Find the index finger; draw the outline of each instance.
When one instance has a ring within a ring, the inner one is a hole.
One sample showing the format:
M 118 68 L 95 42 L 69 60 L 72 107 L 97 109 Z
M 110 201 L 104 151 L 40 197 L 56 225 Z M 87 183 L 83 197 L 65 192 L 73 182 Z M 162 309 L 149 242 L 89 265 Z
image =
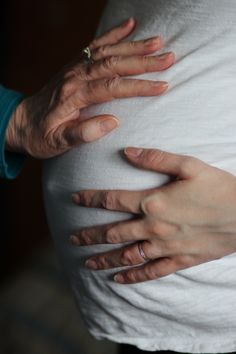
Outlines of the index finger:
M 93 50 L 101 46 L 114 44 L 117 43 L 128 36 L 135 27 L 136 22 L 135 22 L 134 18 L 130 18 L 124 22 L 119 26 L 115 27 L 100 37 L 96 38 L 89 44 L 89 49 Z
M 85 207 L 96 208 L 101 208 L 109 210 L 127 212 L 137 214 L 143 213 L 140 206 L 143 198 L 152 194 L 152 193 L 158 191 L 155 189 L 151 189 L 147 190 L 139 191 L 117 190 L 83 190 L 72 194 L 72 198 L 75 203 Z

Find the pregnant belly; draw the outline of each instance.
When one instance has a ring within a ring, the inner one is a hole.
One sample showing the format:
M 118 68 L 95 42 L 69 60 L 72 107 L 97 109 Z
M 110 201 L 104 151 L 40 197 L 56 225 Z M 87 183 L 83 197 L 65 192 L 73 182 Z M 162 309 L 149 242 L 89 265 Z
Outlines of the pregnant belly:
M 99 141 L 79 147 L 61 156 L 47 161 L 44 165 L 43 187 L 46 210 L 49 224 L 57 249 L 71 282 L 72 289 L 91 333 L 98 338 L 107 338 L 114 341 L 133 344 L 145 350 L 162 350 L 169 349 L 186 352 L 212 352 L 235 351 L 235 347 L 223 346 L 213 350 L 212 343 L 224 343 L 232 337 L 235 344 L 236 314 L 235 290 L 236 286 L 235 270 L 236 266 L 235 254 L 219 260 L 196 266 L 161 279 L 139 284 L 122 286 L 113 282 L 113 275 L 119 270 L 89 271 L 84 266 L 84 262 L 90 255 L 112 249 L 122 245 L 97 245 L 86 247 L 72 247 L 69 242 L 69 235 L 74 231 L 87 226 L 97 225 L 130 218 L 128 214 L 78 207 L 71 202 L 71 194 L 75 191 L 83 189 L 141 189 L 159 186 L 169 180 L 167 176 L 137 169 L 127 163 L 121 152 L 127 146 L 155 147 L 176 153 L 192 155 L 236 175 L 236 137 L 235 100 L 236 72 L 235 49 L 235 3 L 228 1 L 226 7 L 224 2 L 194 1 L 179 2 L 177 8 L 175 1 L 151 1 L 141 1 L 143 8 L 150 7 L 148 15 L 141 11 L 136 1 L 112 1 L 103 20 L 106 25 L 106 19 L 121 20 L 116 15 L 123 6 L 131 16 L 136 14 L 143 29 L 136 33 L 134 39 L 163 33 L 167 43 L 166 51 L 171 50 L 175 51 L 178 59 L 176 65 L 167 71 L 160 74 L 146 74 L 145 78 L 164 80 L 170 82 L 171 88 L 165 95 L 157 98 L 139 98 L 119 100 L 105 104 L 92 107 L 83 112 L 83 118 L 103 113 L 115 114 L 120 120 L 121 124 L 117 130 Z M 215 17 L 218 7 L 220 20 L 216 22 Z
M 140 170 L 128 164 L 123 157 L 121 152 L 125 146 L 140 146 L 161 148 L 169 151 L 197 156 L 212 164 L 231 170 L 235 169 L 236 163 L 235 158 L 236 154 L 235 143 L 231 137 L 232 123 L 230 110 L 228 108 L 228 124 L 222 123 L 220 100 L 215 90 L 215 106 L 205 100 L 206 91 L 195 96 L 195 89 L 189 89 L 188 85 L 194 87 L 194 81 L 175 88 L 161 98 L 146 98 L 122 100 L 91 108 L 84 113 L 85 118 L 90 115 L 99 114 L 104 112 L 116 114 L 121 119 L 121 125 L 115 132 L 97 142 L 79 147 L 62 156 L 47 161 L 44 166 L 44 195 L 49 224 L 59 253 L 70 278 L 74 292 L 84 314 L 89 328 L 97 336 L 107 336 L 103 333 L 112 333 L 120 331 L 121 323 L 126 334 L 130 331 L 125 313 L 128 311 L 138 321 L 140 314 L 136 308 L 147 313 L 142 317 L 142 330 L 144 335 L 149 330 L 150 322 L 155 326 L 164 317 L 169 306 L 173 308 L 178 307 L 178 312 L 184 313 L 185 309 L 181 301 L 177 304 L 170 296 L 169 300 L 165 288 L 173 286 L 170 293 L 181 291 L 176 289 L 176 283 L 187 286 L 194 281 L 208 284 L 215 283 L 212 273 L 212 265 L 202 265 L 186 271 L 191 280 L 185 280 L 177 275 L 170 276 L 167 281 L 152 282 L 130 286 L 123 288 L 113 282 L 112 277 L 118 269 L 99 272 L 91 272 L 84 268 L 84 261 L 93 254 L 108 250 L 121 245 L 99 245 L 75 248 L 69 244 L 69 235 L 74 231 L 84 227 L 108 223 L 117 220 L 127 219 L 131 215 L 93 209 L 89 209 L 76 206 L 71 202 L 71 194 L 75 191 L 83 189 L 140 189 L 160 186 L 168 180 L 168 176 Z M 197 312 L 199 317 L 206 310 L 205 306 Z M 182 320 L 177 316 L 176 321 L 180 328 Z M 107 329 L 107 321 L 112 324 Z M 123 310 L 117 313 L 117 307 Z M 226 98 L 226 107 L 229 103 Z M 204 277 L 201 275 L 204 268 Z M 134 299 L 131 304 L 130 297 Z
M 125 341 L 121 338 L 143 338 L 150 335 L 153 328 L 158 328 L 157 337 L 164 337 L 166 328 L 177 336 L 190 327 L 190 336 L 199 336 L 201 331 L 199 323 L 208 325 L 212 322 L 222 330 L 221 326 L 229 321 L 236 322 L 230 315 L 236 312 L 236 304 L 224 303 L 220 309 L 218 305 L 225 296 L 225 289 L 222 285 L 223 280 L 232 285 L 232 289 L 228 288 L 228 297 L 234 299 L 233 290 L 236 285 L 232 272 L 235 262 L 235 255 L 189 269 L 156 281 L 123 287 L 114 283 L 112 277 L 118 270 L 91 272 L 84 267 L 85 260 L 93 254 L 112 249 L 122 245 L 98 245 L 74 248 L 69 242 L 69 235 L 80 228 L 131 218 L 128 214 L 78 207 L 71 202 L 71 193 L 83 189 L 141 189 L 159 186 L 168 181 L 168 176 L 137 169 L 127 163 L 122 154 L 122 150 L 127 146 L 153 147 L 177 153 L 192 155 L 232 173 L 236 174 L 236 127 L 234 90 L 236 77 L 231 74 L 236 65 L 232 60 L 230 69 L 224 65 L 224 59 L 201 62 L 202 54 L 201 50 L 181 58 L 176 65 L 165 73 L 163 78 L 171 83 L 172 88 L 164 95 L 158 98 L 139 98 L 119 100 L 109 103 L 92 107 L 83 112 L 83 120 L 96 114 L 107 113 L 115 114 L 120 119 L 121 125 L 115 132 L 96 142 L 79 147 L 61 156 L 47 161 L 44 165 L 44 174 L 43 183 L 45 203 L 49 224 L 56 246 L 69 277 L 74 292 L 90 331 L 98 338 L 107 338 L 118 341 Z M 209 296 L 211 286 L 215 295 Z M 155 74 L 148 74 L 148 78 L 155 78 Z M 134 344 L 135 339 L 127 341 Z M 228 94 L 222 95 L 223 90 Z M 224 321 L 221 313 L 225 314 Z

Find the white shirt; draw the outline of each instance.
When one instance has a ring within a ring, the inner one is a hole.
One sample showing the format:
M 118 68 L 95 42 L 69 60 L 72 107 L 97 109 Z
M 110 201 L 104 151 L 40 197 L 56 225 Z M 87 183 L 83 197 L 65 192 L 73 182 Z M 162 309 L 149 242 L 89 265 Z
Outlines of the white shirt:
M 195 156 L 210 164 L 236 174 L 236 0 L 110 0 L 106 8 L 100 25 L 99 34 L 131 16 L 138 20 L 138 26 L 133 36 L 134 40 L 159 35 L 167 42 L 163 51 L 175 51 L 178 62 L 165 72 L 144 74 L 143 78 L 169 81 L 171 89 L 161 97 L 123 99 L 91 107 L 84 111 L 84 118 L 103 113 L 115 114 L 121 121 L 120 128 L 97 142 L 85 145 L 45 163 L 44 178 L 44 192 L 49 223 L 56 246 L 69 277 L 73 291 L 89 330 L 97 339 L 106 338 L 116 342 L 133 344 L 144 350 L 170 350 L 197 353 L 213 353 L 236 351 L 236 254 L 184 270 L 160 279 L 133 285 L 120 285 L 113 282 L 113 275 L 119 270 L 91 271 L 85 268 L 84 262 L 91 255 L 112 249 L 122 245 L 96 245 L 77 248 L 69 244 L 69 235 L 81 228 L 130 218 L 127 214 L 75 206 L 71 201 L 71 193 L 81 189 L 143 189 L 162 185 L 169 177 L 135 168 L 122 159 L 119 151 L 127 146 L 156 147 L 170 152 Z

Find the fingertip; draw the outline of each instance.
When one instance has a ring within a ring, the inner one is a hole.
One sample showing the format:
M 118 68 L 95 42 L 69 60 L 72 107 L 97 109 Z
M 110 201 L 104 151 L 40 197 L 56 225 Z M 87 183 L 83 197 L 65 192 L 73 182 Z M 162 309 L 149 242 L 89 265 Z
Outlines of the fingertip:
M 136 22 L 135 18 L 131 16 L 131 17 L 126 20 L 125 21 L 122 25 L 123 29 L 125 27 L 132 27 L 134 26 Z
M 137 19 L 133 17 L 131 17 L 130 24 L 131 22 L 130 26 L 132 30 L 131 29 L 131 33 L 134 32 L 137 27 L 138 23 Z
M 169 68 L 175 64 L 176 62 L 176 56 L 174 52 L 169 52 L 165 54 L 165 58 L 164 59 L 166 63 L 166 66 L 164 70 L 165 70 Z
M 75 235 L 71 235 L 69 238 L 71 244 L 75 246 L 79 246 L 80 244 L 78 237 Z
M 75 204 L 79 204 L 80 202 L 80 198 L 78 193 L 73 193 L 72 196 L 72 200 Z
M 86 267 L 93 270 L 97 270 L 98 268 L 98 266 L 95 260 L 91 259 L 87 259 L 89 260 L 86 260 L 85 265 Z
M 112 116 L 107 116 L 107 117 L 102 119 L 100 122 L 100 128 L 103 133 L 108 133 L 112 131 L 113 130 L 118 127 L 119 123 L 119 121 L 116 117 Z
M 134 17 L 130 17 L 129 19 L 124 22 L 121 26 L 121 28 L 126 30 L 127 31 L 128 31 L 126 35 L 126 36 L 130 34 L 134 31 L 137 25 L 137 21 Z
M 170 87 L 168 82 L 166 82 L 162 84 L 162 94 L 163 94 L 170 89 L 168 88 Z
M 136 159 L 142 154 L 143 150 L 142 148 L 130 147 L 128 147 L 124 149 L 124 153 L 127 157 L 132 159 Z
M 163 46 L 163 41 L 161 37 L 157 36 L 155 37 L 149 38 L 146 40 L 145 41 L 145 45 L 148 50 L 150 53 L 155 52 L 158 50 L 160 50 Z
M 177 62 L 176 61 L 176 54 L 174 52 L 170 52 L 169 54 L 172 59 L 173 63 Z
M 125 283 L 125 280 L 122 274 L 116 274 L 114 277 L 114 281 L 118 283 L 123 284 Z
M 168 90 L 169 86 L 169 83 L 165 81 L 155 81 L 157 82 L 153 82 L 153 87 L 157 89 L 157 94 L 161 94 Z
M 119 119 L 115 116 L 113 115 L 107 115 L 107 117 L 109 117 L 111 119 L 115 120 L 117 123 L 118 126 L 120 123 Z

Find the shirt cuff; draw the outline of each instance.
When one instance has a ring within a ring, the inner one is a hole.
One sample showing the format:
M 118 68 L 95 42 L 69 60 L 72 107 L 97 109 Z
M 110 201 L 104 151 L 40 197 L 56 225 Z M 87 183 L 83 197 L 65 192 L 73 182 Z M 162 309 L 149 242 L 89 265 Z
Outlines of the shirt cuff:
M 11 179 L 15 179 L 20 172 L 27 157 L 24 155 L 12 152 L 6 151 L 5 146 L 6 133 L 9 122 L 13 114 L 17 107 L 24 98 L 24 95 L 15 91 L 7 89 L 0 84 L 0 177 Z

